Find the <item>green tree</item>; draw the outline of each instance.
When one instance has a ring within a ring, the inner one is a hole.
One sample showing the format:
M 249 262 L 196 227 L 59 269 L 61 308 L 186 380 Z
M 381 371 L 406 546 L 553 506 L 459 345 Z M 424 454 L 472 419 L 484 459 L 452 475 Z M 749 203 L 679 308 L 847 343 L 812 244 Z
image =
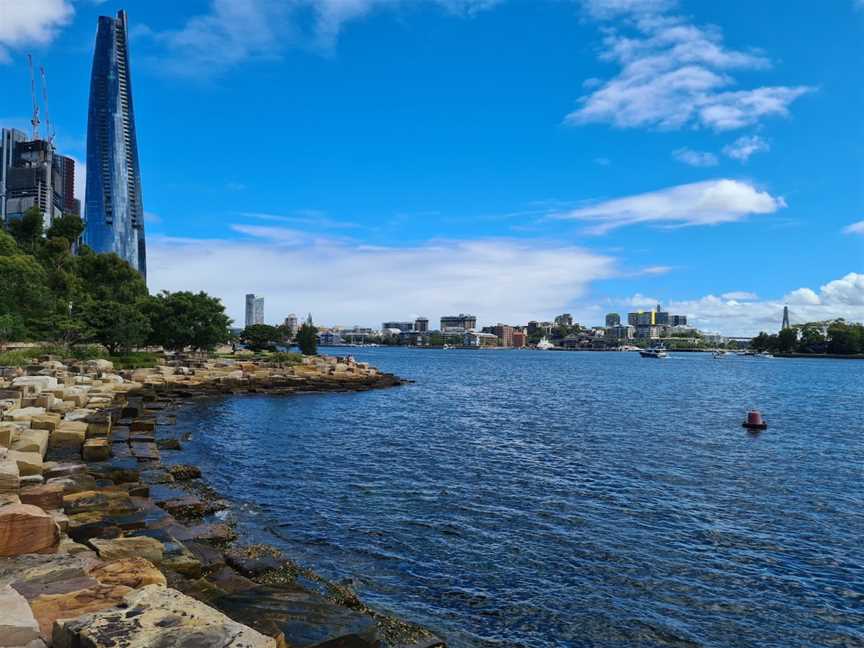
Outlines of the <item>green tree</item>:
M 309 356 L 317 354 L 317 349 L 318 339 L 317 337 L 318 331 L 309 318 L 301 326 L 298 331 L 295 339 L 300 351 L 305 355 Z
M 7 226 L 10 233 L 16 241 L 22 251 L 32 254 L 36 252 L 42 241 L 42 237 L 44 232 L 44 223 L 42 214 L 38 207 L 34 206 L 25 211 L 23 215 L 20 219 L 13 219 L 9 221 Z
M 132 304 L 149 295 L 144 278 L 125 261 L 115 254 L 97 254 L 88 248 L 84 248 L 79 255 L 76 266 L 86 296 L 94 300 L 102 302 L 118 302 L 126 304 Z
M 783 353 L 790 353 L 795 351 L 798 343 L 798 332 L 796 328 L 787 328 L 780 331 L 777 336 L 777 345 L 776 350 Z
M 21 334 L 26 336 L 30 327 L 28 323 L 50 311 L 52 302 L 50 293 L 47 287 L 47 275 L 44 269 L 33 256 L 21 254 L 9 256 L 0 256 L 0 315 L 10 314 L 21 322 Z
M 89 329 L 88 338 L 106 347 L 111 354 L 115 354 L 119 351 L 127 351 L 144 344 L 150 331 L 149 321 L 143 311 L 145 305 L 141 303 L 128 303 L 92 300 L 82 310 L 83 319 Z
M 211 297 L 203 292 L 195 293 L 182 291 L 173 293 L 164 291 L 158 295 L 147 300 L 145 310 L 151 327 L 150 343 L 172 350 L 181 350 L 188 347 L 198 350 L 212 350 L 216 345 L 227 342 L 230 336 L 228 328 L 231 322 L 220 299 Z
M 828 352 L 836 354 L 853 354 L 864 353 L 864 326 L 857 324 L 849 324 L 841 319 L 833 322 L 828 329 Z
M 240 336 L 241 341 L 254 351 L 271 350 L 275 348 L 276 344 L 283 341 L 283 337 L 277 327 L 264 324 L 255 324 L 246 327 Z
M 46 233 L 47 239 L 58 238 L 66 239 L 70 246 L 75 243 L 84 231 L 84 224 L 82 220 L 79 216 L 72 214 L 64 214 L 63 216 L 53 219 L 52 223 Z

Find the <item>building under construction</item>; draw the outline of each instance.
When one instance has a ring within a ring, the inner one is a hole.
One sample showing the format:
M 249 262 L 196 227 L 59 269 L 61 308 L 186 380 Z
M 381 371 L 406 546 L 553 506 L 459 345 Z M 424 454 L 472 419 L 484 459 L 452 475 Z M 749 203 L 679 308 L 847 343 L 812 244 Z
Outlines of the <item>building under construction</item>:
M 44 226 L 49 228 L 54 219 L 64 214 L 80 215 L 80 203 L 74 195 L 75 175 L 75 161 L 71 158 L 57 154 L 55 150 L 53 129 L 48 114 L 48 98 L 45 71 L 41 69 L 43 104 L 45 111 L 45 133 L 43 138 L 32 61 L 28 55 L 31 77 L 31 90 L 33 102 L 32 129 L 30 136 L 16 129 L 0 129 L 0 223 L 6 226 L 10 221 L 22 218 L 25 212 L 34 207 L 38 208 L 43 217 Z

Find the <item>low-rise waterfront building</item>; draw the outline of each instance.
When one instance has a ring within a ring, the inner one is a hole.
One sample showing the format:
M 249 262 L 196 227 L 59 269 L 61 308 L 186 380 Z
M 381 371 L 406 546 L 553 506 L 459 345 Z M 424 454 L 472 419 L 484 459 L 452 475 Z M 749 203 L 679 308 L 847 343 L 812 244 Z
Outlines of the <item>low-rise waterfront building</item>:
M 512 336 L 512 346 L 515 348 L 522 348 L 526 347 L 527 343 L 527 335 L 525 331 L 520 329 L 514 329 Z
M 414 330 L 414 322 L 408 321 L 388 321 L 382 323 L 382 329 L 396 329 L 401 332 L 406 332 Z
M 465 346 L 484 347 L 493 347 L 498 346 L 499 341 L 497 336 L 493 334 L 473 331 L 466 331 L 463 335 L 463 343 Z
M 623 325 L 619 324 L 606 327 L 605 338 L 611 342 L 617 342 L 631 340 L 635 338 L 636 332 L 636 327 L 631 325 Z

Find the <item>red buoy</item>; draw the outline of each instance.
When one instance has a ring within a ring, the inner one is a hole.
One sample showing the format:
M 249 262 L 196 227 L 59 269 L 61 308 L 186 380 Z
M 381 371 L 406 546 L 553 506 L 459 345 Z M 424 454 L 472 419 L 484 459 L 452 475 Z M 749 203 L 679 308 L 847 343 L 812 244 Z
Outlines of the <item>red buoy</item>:
M 747 419 L 742 424 L 742 426 L 749 429 L 762 430 L 767 429 L 767 423 L 763 418 L 760 412 L 756 410 L 750 410 L 747 414 Z

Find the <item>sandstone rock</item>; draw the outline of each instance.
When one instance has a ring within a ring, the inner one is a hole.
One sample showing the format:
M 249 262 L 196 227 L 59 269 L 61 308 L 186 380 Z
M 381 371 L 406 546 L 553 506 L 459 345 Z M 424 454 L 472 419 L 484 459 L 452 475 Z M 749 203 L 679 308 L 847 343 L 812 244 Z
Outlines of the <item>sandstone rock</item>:
M 82 456 L 85 461 L 103 461 L 108 459 L 111 454 L 111 445 L 106 438 L 90 438 L 84 442 L 82 449 Z
M 156 428 L 156 424 L 154 420 L 148 419 L 134 419 L 129 427 L 132 432 L 154 432 Z
M 182 464 L 177 464 L 169 467 L 168 471 L 176 481 L 183 481 L 202 477 L 201 476 L 201 471 L 197 466 Z
M 95 410 L 86 408 L 82 408 L 80 409 L 76 409 L 71 412 L 67 412 L 64 418 L 65 421 L 81 421 L 89 416 L 95 412 Z
M 153 584 L 127 594 L 124 609 L 102 611 L 77 619 L 60 621 L 54 628 L 53 640 L 55 648 L 70 648 L 74 646 L 87 646 L 91 648 L 105 648 L 121 646 L 125 648 L 180 647 L 214 647 L 275 648 L 276 644 L 274 640 L 232 620 L 223 614 L 175 590 Z
M 67 531 L 70 538 L 77 542 L 82 543 L 89 541 L 94 538 L 110 539 L 119 537 L 122 534 L 121 529 L 112 522 L 105 513 L 98 511 L 92 511 L 90 512 L 82 513 L 69 516 L 69 523 Z
M 166 586 L 165 576 L 150 561 L 138 556 L 111 561 L 96 567 L 89 571 L 89 575 L 104 584 L 117 585 L 123 585 L 135 589 L 149 585 L 157 585 Z
M 111 371 L 113 368 L 113 362 L 103 359 L 96 359 L 87 361 L 85 366 L 89 369 L 93 370 L 102 371 Z
M 23 646 L 39 638 L 39 626 L 26 599 L 11 587 L 7 586 L 0 588 L 0 646 Z
M 13 504 L 0 509 L 0 556 L 12 556 L 28 553 L 50 553 L 55 551 L 59 540 L 59 530 L 56 524 L 49 514 L 37 507 L 25 504 Z
M 21 503 L 19 495 L 16 493 L 0 493 L 0 508 L 14 504 L 19 504 Z
M 20 476 L 37 475 L 41 476 L 42 472 L 43 458 L 38 452 L 22 452 L 9 450 L 7 454 L 7 460 L 11 460 L 16 462 L 19 470 Z
M 98 584 L 89 588 L 62 594 L 44 595 L 32 600 L 30 604 L 33 613 L 39 625 L 42 636 L 51 637 L 54 624 L 58 619 L 73 619 L 82 615 L 114 607 L 123 602 L 125 595 L 133 591 L 128 587 L 121 585 L 108 585 Z
M 340 646 L 347 648 L 377 648 L 380 643 L 375 622 L 371 617 L 332 603 L 320 596 L 294 585 L 262 586 L 221 597 L 214 602 L 215 606 L 233 618 L 248 624 L 263 633 L 280 638 L 286 644 L 293 647 Z
M 157 461 L 161 458 L 156 444 L 152 442 L 131 442 L 130 445 L 131 451 L 133 456 L 140 461 Z
M 37 486 L 33 486 L 20 490 L 21 503 L 30 504 L 47 511 L 53 509 L 61 509 L 63 506 L 63 501 L 64 489 L 62 485 L 56 484 L 45 484 Z
M 54 431 L 60 423 L 62 419 L 58 414 L 50 413 L 46 413 L 42 415 L 33 416 L 30 421 L 30 427 L 33 429 L 37 429 L 46 430 L 50 432 Z
M 208 578 L 213 584 L 227 593 L 236 593 L 252 589 L 257 587 L 257 583 L 243 576 L 229 566 L 223 566 Z
M 86 436 L 87 424 L 80 421 L 63 421 L 57 427 L 50 436 L 49 445 L 52 448 L 62 448 L 67 447 L 80 448 L 84 442 Z
M 154 563 L 159 563 L 163 560 L 164 550 L 163 544 L 154 538 L 144 537 L 123 537 L 112 539 L 93 539 L 89 542 L 96 550 L 102 560 L 114 560 L 133 557 L 142 557 Z
M 38 429 L 33 429 L 23 430 L 19 432 L 17 438 L 12 445 L 10 449 L 22 452 L 37 452 L 44 458 L 48 447 L 49 435 L 49 431 L 45 429 Z
M 101 490 L 85 491 L 63 495 L 63 510 L 69 515 L 73 515 L 86 512 L 97 511 L 117 514 L 130 512 L 136 509 L 127 492 L 103 489 Z
M 16 461 L 8 458 L 0 461 L 0 494 L 17 492 L 19 488 L 20 474 L 19 468 Z
M 8 411 L 3 414 L 4 419 L 8 421 L 19 422 L 29 422 L 34 416 L 41 416 L 45 414 L 45 409 L 37 407 L 24 407 L 17 409 Z
M 58 477 L 66 477 L 78 474 L 84 474 L 88 471 L 86 464 L 79 462 L 73 462 L 59 463 L 49 462 L 45 466 L 44 477 L 47 479 Z
M 62 486 L 65 494 L 75 493 L 85 491 L 93 490 L 97 487 L 95 478 L 85 473 L 78 473 L 65 477 L 54 477 L 45 481 L 47 485 L 56 484 Z
M 15 387 L 24 387 L 29 388 L 33 393 L 38 393 L 43 390 L 54 389 L 58 388 L 57 378 L 48 376 L 23 376 L 13 379 L 12 384 Z
M 69 523 L 69 519 L 67 515 L 60 509 L 49 509 L 51 510 L 46 510 L 58 526 L 58 527 L 63 535 L 68 531 Z
M 18 428 L 18 426 L 11 423 L 5 422 L 0 424 L 0 448 L 9 448 L 12 442 L 13 434 Z M 2 411 L 2 407 L 0 407 L 0 411 Z

